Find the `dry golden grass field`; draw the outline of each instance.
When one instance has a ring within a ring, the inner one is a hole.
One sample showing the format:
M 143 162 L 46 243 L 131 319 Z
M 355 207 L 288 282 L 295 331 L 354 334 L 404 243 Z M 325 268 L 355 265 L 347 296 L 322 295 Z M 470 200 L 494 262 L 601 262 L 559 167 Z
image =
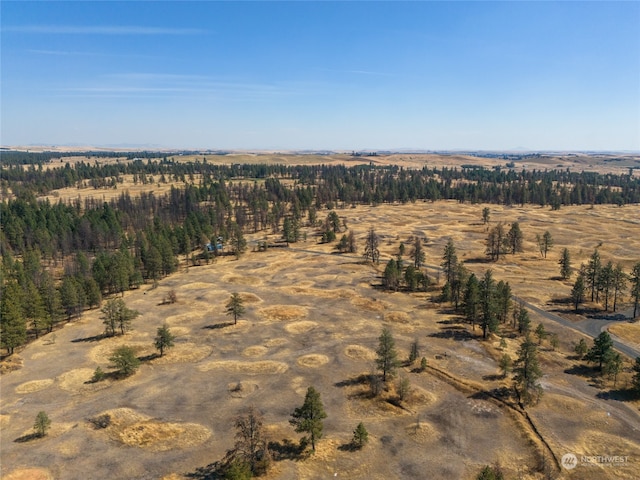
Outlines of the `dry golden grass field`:
M 223 457 L 234 441 L 233 418 L 251 404 L 264 414 L 267 432 L 278 454 L 267 479 L 389 479 L 394 478 L 473 479 L 484 465 L 500 462 L 508 479 L 541 479 L 540 464 L 545 461 L 557 479 L 634 479 L 640 470 L 640 403 L 619 393 L 631 382 L 628 370 L 619 376 L 616 387 L 608 380 L 594 376 L 573 356 L 572 347 L 584 335 L 532 312 L 532 321 L 559 335 L 560 345 L 553 351 L 547 341 L 539 348 L 545 396 L 525 414 L 486 394 L 512 383 L 499 375 L 497 360 L 505 351 L 515 358 L 519 339 L 505 334 L 507 346 L 501 350 L 497 335 L 485 341 L 446 306 L 435 303 L 438 286 L 425 293 L 387 292 L 379 288 L 385 262 L 397 253 L 399 244 L 417 236 L 425 240 L 428 265 L 439 265 L 446 240 L 452 238 L 466 267 L 480 275 L 490 267 L 496 279 L 509 281 L 515 294 L 543 309 L 565 311 L 571 283 L 558 280 L 560 250 L 567 247 L 577 268 L 598 246 L 604 261 L 622 262 L 626 271 L 640 258 L 640 209 L 637 205 L 564 207 L 558 211 L 533 206 L 511 207 L 491 205 L 491 223 L 519 221 L 525 237 L 525 252 L 488 264 L 483 252 L 487 228 L 481 221 L 482 204 L 422 203 L 350 208 L 337 211 L 355 233 L 361 253 L 368 228 L 374 227 L 380 236 L 381 265 L 364 264 L 360 255 L 335 254 L 334 244 L 318 245 L 313 230 L 307 229 L 308 240 L 265 252 L 249 251 L 238 260 L 226 256 L 209 265 L 189 268 L 163 279 L 155 290 L 149 285 L 125 294 L 126 305 L 141 312 L 130 333 L 113 338 L 95 339 L 103 330 L 99 310 L 87 311 L 81 318 L 30 344 L 10 359 L 23 367 L 0 376 L 1 475 L 2 479 L 171 479 L 206 478 L 204 467 Z M 383 326 L 391 328 L 402 360 L 408 356 L 410 344 L 417 339 L 430 366 L 423 373 L 404 365 L 398 375 L 408 378 L 413 389 L 408 400 L 399 406 L 394 400 L 395 382 L 379 398 L 370 398 L 361 378 L 373 370 L 378 337 Z M 328 415 L 317 452 L 305 460 L 286 457 L 286 444 L 300 439 L 288 422 L 292 410 L 301 404 L 308 385 L 319 390 Z M 145 361 L 131 378 L 88 383 L 97 366 L 109 371 L 109 355 L 116 346 L 130 344 Z M 579 464 L 574 470 L 558 469 L 555 462 L 565 454 L 627 456 L 628 462 L 613 466 Z M 176 345 L 160 358 L 153 358 L 153 336 L 160 325 L 167 324 L 176 337 Z M 247 313 L 231 326 L 223 308 L 232 292 L 241 293 Z M 362 421 L 370 433 L 370 443 L 358 452 L 346 448 L 356 425 Z M 53 423 L 45 438 L 30 438 L 35 415 L 45 409 Z M 534 235 L 550 231 L 556 243 L 546 260 L 537 252 Z M 619 321 L 612 328 L 616 335 L 638 343 L 637 325 Z M 112 425 L 98 430 L 88 420 L 108 412 Z M 170 290 L 175 290 L 178 302 L 170 305 L 162 303 Z M 252 246 L 265 235 L 247 236 Z M 591 321 L 571 314 L 572 322 Z
M 560 250 L 567 247 L 577 268 L 598 246 L 604 261 L 621 262 L 627 271 L 640 257 L 640 208 L 636 206 L 565 207 L 555 212 L 547 208 L 490 206 L 492 223 L 519 221 L 525 236 L 525 252 L 488 264 L 483 253 L 487 227 L 480 222 L 483 205 L 463 205 L 453 202 L 403 204 L 338 210 L 363 247 L 365 233 L 372 225 L 381 237 L 381 266 L 364 265 L 358 255 L 336 255 L 332 245 L 317 245 L 311 229 L 307 240 L 283 249 L 248 253 L 238 261 L 222 257 L 217 263 L 183 271 L 161 281 L 159 287 L 126 293 L 127 304 L 143 313 L 131 333 L 114 339 L 91 340 L 103 330 L 97 310 L 55 332 L 55 342 L 44 336 L 7 361 L 22 368 L 0 377 L 2 443 L 1 476 L 8 479 L 74 478 L 120 478 L 199 478 L 197 469 L 219 459 L 233 443 L 232 418 L 250 404 L 263 411 L 272 442 L 298 441 L 287 419 L 312 384 L 321 392 L 329 416 L 317 454 L 307 460 L 278 460 L 267 478 L 473 478 L 483 465 L 499 461 L 510 478 L 542 478 L 538 470 L 543 456 L 550 465 L 568 451 L 579 455 L 626 455 L 632 460 L 617 467 L 580 466 L 573 471 L 559 470 L 560 478 L 635 478 L 640 450 L 638 403 L 609 393 L 611 383 L 589 375 L 572 356 L 571 348 L 583 335 L 533 313 L 533 321 L 560 335 L 560 348 L 541 347 L 545 395 L 540 405 L 529 409 L 529 419 L 481 393 L 510 384 L 498 375 L 497 360 L 505 351 L 515 358 L 518 340 L 507 336 L 507 348 L 500 350 L 497 336 L 483 342 L 444 305 L 434 304 L 437 286 L 427 293 L 387 293 L 378 288 L 384 263 L 416 235 L 425 240 L 428 265 L 438 265 L 446 241 L 451 237 L 465 266 L 479 275 L 491 267 L 496 278 L 509 281 L 516 296 L 544 309 L 568 312 L 566 301 L 572 283 L 558 280 Z M 379 399 L 370 399 L 358 379 L 373 370 L 377 337 L 383 325 L 391 328 L 403 358 L 407 356 L 410 343 L 417 338 L 430 365 L 424 373 L 403 366 L 400 373 L 411 380 L 412 396 L 401 408 L 393 403 L 394 385 Z M 503 160 L 457 155 L 403 154 L 369 157 L 237 153 L 223 156 L 205 155 L 209 163 L 355 164 L 359 163 L 398 164 L 407 167 L 505 164 Z M 124 380 L 87 383 L 98 365 L 108 371 L 108 358 L 115 345 L 135 346 L 140 357 L 150 357 L 155 329 L 165 322 L 177 338 L 176 346 L 163 357 L 147 360 L 134 376 Z M 517 166 L 529 169 L 559 168 L 624 173 L 638 161 L 606 162 L 588 155 L 528 159 Z M 132 195 L 152 190 L 157 194 L 170 190 L 171 184 L 136 185 L 126 176 L 116 189 L 69 188 L 48 196 L 53 201 L 89 196 L 107 200 L 127 191 Z M 639 325 L 603 317 L 602 326 L 640 350 Z M 248 313 L 233 326 L 228 326 L 223 307 L 231 292 L 241 292 Z M 358 453 L 344 449 L 357 422 L 364 421 L 372 437 L 370 444 Z M 33 440 L 28 435 L 36 412 L 45 409 L 54 423 L 48 437 Z M 537 252 L 534 235 L 550 230 L 556 244 L 546 260 Z M 101 432 L 86 420 L 108 412 L 113 424 Z M 178 304 L 159 305 L 171 288 L 178 293 Z M 565 317 L 578 324 L 595 321 L 567 313 Z M 93 163 L 97 159 L 77 156 L 63 161 Z M 203 160 L 204 156 L 172 156 L 179 161 Z M 631 374 L 622 373 L 617 388 L 627 385 Z M 101 163 L 125 160 L 100 158 Z

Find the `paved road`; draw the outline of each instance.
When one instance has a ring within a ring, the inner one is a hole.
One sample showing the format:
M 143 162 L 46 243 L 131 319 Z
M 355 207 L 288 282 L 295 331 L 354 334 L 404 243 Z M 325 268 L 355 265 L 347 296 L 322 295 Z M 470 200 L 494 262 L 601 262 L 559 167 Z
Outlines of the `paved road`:
M 609 320 L 589 318 L 579 322 L 573 322 L 560 316 L 554 314 L 540 308 L 514 295 L 514 300 L 521 302 L 529 309 L 539 314 L 545 318 L 556 322 L 564 326 L 568 327 L 595 338 L 610 325 L 619 322 Z M 624 341 L 612 334 L 610 334 L 613 340 L 614 346 L 617 350 L 633 359 L 640 356 L 640 346 Z

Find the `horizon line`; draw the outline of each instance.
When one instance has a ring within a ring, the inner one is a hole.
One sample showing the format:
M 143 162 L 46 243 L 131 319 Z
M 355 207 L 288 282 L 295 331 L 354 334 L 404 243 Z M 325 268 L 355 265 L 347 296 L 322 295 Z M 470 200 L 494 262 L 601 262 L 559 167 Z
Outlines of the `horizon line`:
M 48 147 L 58 149 L 62 152 L 70 152 L 86 149 L 85 151 L 116 151 L 126 149 L 133 151 L 140 151 L 157 152 L 170 151 L 181 152 L 185 151 L 202 152 L 218 152 L 223 151 L 231 153 L 240 152 L 277 152 L 287 154 L 312 154 L 321 152 L 327 154 L 362 153 L 408 154 L 457 153 L 551 153 L 618 154 L 640 155 L 640 150 L 620 149 L 578 149 L 556 148 L 541 149 L 515 148 L 365 148 L 291 148 L 259 147 L 255 148 L 247 147 L 226 148 L 220 147 L 179 147 L 137 144 L 111 144 L 93 145 L 71 144 L 40 143 L 24 145 L 0 145 L 0 151 L 16 151 L 29 150 L 34 148 L 41 149 L 46 152 Z

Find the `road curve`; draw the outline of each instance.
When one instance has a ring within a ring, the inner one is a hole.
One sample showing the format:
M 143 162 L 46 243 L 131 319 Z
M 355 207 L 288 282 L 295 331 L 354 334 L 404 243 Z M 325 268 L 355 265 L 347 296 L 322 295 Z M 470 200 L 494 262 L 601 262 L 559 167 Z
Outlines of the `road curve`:
M 549 320 L 554 321 L 566 327 L 570 328 L 594 338 L 596 337 L 610 325 L 618 322 L 596 319 L 586 319 L 579 323 L 572 322 L 558 315 L 549 312 L 514 295 L 513 299 L 523 304 L 524 306 Z M 615 349 L 633 359 L 640 356 L 640 347 L 626 342 L 610 333 Z

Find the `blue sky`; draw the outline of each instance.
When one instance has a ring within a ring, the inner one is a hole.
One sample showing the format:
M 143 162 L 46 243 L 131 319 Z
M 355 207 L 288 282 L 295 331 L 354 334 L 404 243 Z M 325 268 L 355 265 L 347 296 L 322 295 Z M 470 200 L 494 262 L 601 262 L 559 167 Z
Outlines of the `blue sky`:
M 640 150 L 640 2 L 105 2 L 1 2 L 1 140 L 2 145 L 54 144 L 229 149 L 474 149 L 497 150 L 522 147 L 535 150 Z

